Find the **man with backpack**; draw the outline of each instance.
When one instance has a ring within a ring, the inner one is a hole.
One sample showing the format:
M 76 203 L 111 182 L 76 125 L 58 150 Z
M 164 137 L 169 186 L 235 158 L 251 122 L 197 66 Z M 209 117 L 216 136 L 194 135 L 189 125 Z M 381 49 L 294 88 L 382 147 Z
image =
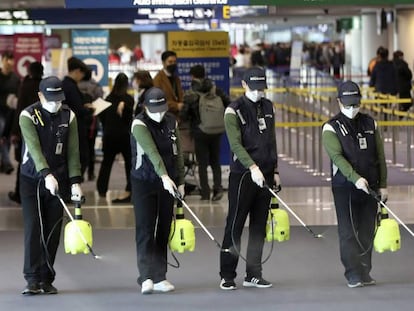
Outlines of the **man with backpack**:
M 213 174 L 213 192 L 212 201 L 217 201 L 221 199 L 223 195 L 221 170 L 220 161 L 220 152 L 221 136 L 225 130 L 224 125 L 224 109 L 229 105 L 230 101 L 229 97 L 220 89 L 216 88 L 213 81 L 205 77 L 205 68 L 201 65 L 196 65 L 190 68 L 191 82 L 191 89 L 184 94 L 184 106 L 181 112 L 181 117 L 183 121 L 190 121 L 191 127 L 191 133 L 194 140 L 196 158 L 198 163 L 198 167 L 200 183 L 200 188 L 201 200 L 210 200 L 210 187 L 208 181 L 207 168 L 210 164 Z

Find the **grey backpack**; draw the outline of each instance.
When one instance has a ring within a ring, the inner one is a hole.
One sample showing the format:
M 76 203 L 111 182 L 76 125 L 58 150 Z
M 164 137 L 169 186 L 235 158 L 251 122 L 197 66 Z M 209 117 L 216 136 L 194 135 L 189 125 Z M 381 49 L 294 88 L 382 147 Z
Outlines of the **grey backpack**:
M 225 109 L 221 97 L 216 94 L 214 86 L 210 92 L 205 93 L 201 93 L 197 92 L 199 95 L 199 108 L 200 122 L 199 127 L 201 131 L 207 134 L 217 134 L 225 132 L 224 117 L 224 113 Z

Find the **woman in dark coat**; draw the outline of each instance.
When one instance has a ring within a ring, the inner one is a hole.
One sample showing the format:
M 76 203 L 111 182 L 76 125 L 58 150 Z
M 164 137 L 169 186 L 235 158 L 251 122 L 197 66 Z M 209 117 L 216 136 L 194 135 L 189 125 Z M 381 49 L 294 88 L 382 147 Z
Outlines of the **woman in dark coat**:
M 124 160 L 126 178 L 126 182 L 125 192 L 112 201 L 112 203 L 129 203 L 131 200 L 131 185 L 130 181 L 131 159 L 130 134 L 130 127 L 132 122 L 134 99 L 127 92 L 129 84 L 128 77 L 123 73 L 119 73 L 116 78 L 113 88 L 106 100 L 113 104 L 100 114 L 100 119 L 103 129 L 103 157 L 97 181 L 97 189 L 100 196 L 105 198 L 108 188 L 110 175 L 113 163 L 117 154 L 122 153 Z

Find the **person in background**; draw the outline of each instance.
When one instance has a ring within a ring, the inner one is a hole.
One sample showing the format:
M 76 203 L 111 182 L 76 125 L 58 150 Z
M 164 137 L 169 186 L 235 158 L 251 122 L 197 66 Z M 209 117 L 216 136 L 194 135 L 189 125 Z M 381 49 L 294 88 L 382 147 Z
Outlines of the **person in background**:
M 97 117 L 93 115 L 93 110 L 88 110 L 89 114 L 86 118 L 87 128 L 87 136 L 89 153 L 88 174 L 88 180 L 92 182 L 95 178 L 95 174 L 94 172 L 95 166 L 95 142 L 97 134 L 98 128 L 98 121 Z M 81 92 L 83 96 L 83 100 L 85 105 L 89 105 L 98 98 L 102 98 L 104 93 L 101 85 L 96 81 L 92 77 L 92 71 L 89 69 L 85 74 L 82 80 L 78 83 L 78 87 Z
M 226 132 L 232 153 L 230 168 L 228 198 L 229 205 L 220 259 L 220 273 L 221 279 L 220 288 L 224 290 L 233 290 L 237 288 L 235 281 L 240 249 L 240 239 L 248 214 L 249 216 L 249 235 L 246 260 L 246 275 L 243 283 L 243 287 L 269 288 L 273 285 L 262 277 L 262 254 L 266 231 L 266 223 L 271 195 L 266 186 L 275 186 L 279 188 L 281 184 L 278 169 L 274 108 L 272 102 L 264 97 L 264 91 L 267 87 L 265 71 L 257 66 L 246 69 L 242 79 L 242 86 L 246 93 L 238 98 L 225 109 L 225 122 Z
M 87 104 L 84 103 L 83 96 L 77 84 L 82 80 L 89 69 L 83 61 L 75 57 L 71 57 L 67 60 L 68 74 L 63 78 L 62 85 L 65 95 L 65 99 L 64 104 L 68 105 L 71 110 L 75 113 L 77 120 L 80 151 L 81 173 L 83 176 L 89 164 L 88 132 L 88 122 L 87 120 L 90 115 L 90 110 Z
M 83 195 L 80 185 L 81 179 L 78 138 L 76 119 L 75 115 L 67 106 L 61 104 L 65 98 L 61 82 L 57 77 L 51 76 L 40 81 L 38 94 L 40 101 L 33 104 L 23 110 L 20 115 L 19 122 L 23 139 L 23 152 L 20 175 L 20 193 L 23 213 L 24 231 L 24 267 L 23 272 L 27 285 L 22 292 L 23 295 L 48 294 L 57 294 L 58 290 L 51 284 L 54 282 L 56 273 L 53 267 L 59 243 L 63 214 L 63 207 L 57 195 L 65 200 L 70 199 L 75 202 L 81 202 Z
M 412 73 L 407 63 L 404 59 L 404 55 L 402 51 L 398 50 L 393 53 L 393 61 L 395 69 L 397 73 L 397 86 L 399 98 L 409 99 L 412 101 L 409 103 L 402 103 L 398 106 L 400 111 L 408 111 L 413 104 L 411 95 L 412 83 Z
M 4 172 L 8 175 L 12 173 L 14 169 L 10 159 L 10 134 L 12 127 L 17 101 L 17 95 L 20 85 L 20 79 L 14 71 L 14 56 L 12 52 L 8 51 L 3 53 L 1 59 L 0 80 L 0 158 L 0 172 Z
M 141 286 L 141 294 L 149 294 L 153 292 L 169 292 L 175 289 L 174 285 L 169 282 L 166 277 L 167 269 L 167 247 L 173 213 L 174 199 L 177 191 L 184 197 L 184 165 L 181 151 L 178 124 L 174 115 L 167 112 L 168 108 L 165 94 L 161 89 L 154 87 L 147 91 L 144 102 L 144 111 L 136 116 L 131 127 L 132 136 L 131 141 L 133 163 L 131 172 L 132 188 L 132 197 L 135 215 L 137 261 L 139 273 L 138 282 Z
M 381 46 L 379 47 L 378 47 L 376 52 L 376 56 L 372 58 L 369 62 L 367 70 L 367 75 L 370 77 L 376 64 L 380 59 L 380 55 L 385 49 L 385 48 Z
M 378 208 L 376 199 L 370 195 L 370 189 L 379 193 L 381 199 L 384 203 L 388 198 L 387 185 L 387 169 L 385 159 L 383 141 L 379 130 L 376 121 L 368 115 L 359 112 L 361 101 L 361 93 L 358 85 L 350 80 L 338 85 L 338 101 L 340 112 L 323 125 L 322 143 L 331 161 L 332 188 L 337 218 L 341 261 L 345 269 L 345 275 L 348 287 L 353 288 L 377 284 L 370 274 L 372 266 L 372 245 L 375 233 L 377 212 Z
M 168 111 L 172 113 L 177 117 L 179 113 L 183 106 L 183 92 L 180 79 L 176 72 L 177 70 L 177 56 L 175 52 L 171 51 L 164 51 L 161 56 L 163 67 L 157 74 L 154 78 L 153 81 L 154 86 L 159 88 L 163 90 L 165 94 L 167 101 L 168 107 Z
M 136 104 L 134 110 L 134 117 L 143 111 L 143 108 L 146 91 L 152 87 L 153 87 L 153 80 L 149 72 L 145 70 L 140 70 L 136 72 L 135 72 L 133 76 L 133 87 L 134 91 L 137 91 L 137 98 L 135 99 L 134 100 Z
M 369 85 L 371 87 L 375 87 L 375 91 L 379 93 L 393 95 L 397 95 L 397 75 L 396 71 L 392 62 L 388 59 L 389 53 L 388 49 L 382 48 L 379 52 L 379 58 L 376 63 L 371 74 Z
M 124 165 L 126 177 L 126 184 L 125 191 L 112 201 L 112 203 L 129 203 L 131 200 L 131 184 L 130 180 L 131 162 L 130 130 L 133 114 L 133 108 L 134 102 L 133 97 L 128 94 L 129 80 L 125 73 L 120 73 L 116 76 L 114 85 L 111 92 L 105 100 L 111 102 L 111 106 L 102 112 L 99 116 L 103 129 L 103 135 L 102 139 L 103 149 L 103 158 L 99 172 L 97 182 L 97 189 L 100 196 L 105 197 L 108 190 L 109 179 L 114 161 L 117 154 L 121 153 L 124 159 Z
M 222 175 L 220 163 L 220 148 L 222 132 L 212 134 L 204 132 L 200 127 L 200 114 L 199 103 L 201 94 L 206 94 L 211 93 L 219 97 L 223 106 L 223 111 L 230 103 L 229 97 L 220 89 L 215 86 L 213 81 L 205 77 L 205 68 L 201 65 L 196 65 L 190 68 L 191 82 L 191 90 L 185 93 L 184 98 L 184 106 L 181 112 L 180 116 L 183 121 L 189 120 L 191 125 L 191 134 L 194 141 L 195 151 L 198 167 L 200 186 L 201 200 L 210 200 L 211 195 L 207 172 L 207 168 L 210 164 L 213 174 L 213 192 L 212 201 L 217 201 L 221 199 L 223 195 L 222 179 Z M 219 118 L 223 119 L 224 115 Z
M 17 203 L 21 204 L 20 193 L 20 169 L 22 146 L 22 140 L 21 131 L 19 125 L 19 118 L 21 111 L 39 100 L 38 91 L 39 93 L 39 85 L 43 75 L 44 68 L 42 64 L 36 61 L 30 64 L 28 69 L 28 73 L 23 80 L 19 89 L 18 96 L 17 106 L 14 120 L 11 133 L 11 141 L 15 147 L 15 158 L 18 163 L 15 186 L 15 190 L 8 193 L 9 199 Z
M 133 51 L 133 59 L 137 62 L 144 60 L 144 53 L 140 45 L 141 44 L 136 44 Z

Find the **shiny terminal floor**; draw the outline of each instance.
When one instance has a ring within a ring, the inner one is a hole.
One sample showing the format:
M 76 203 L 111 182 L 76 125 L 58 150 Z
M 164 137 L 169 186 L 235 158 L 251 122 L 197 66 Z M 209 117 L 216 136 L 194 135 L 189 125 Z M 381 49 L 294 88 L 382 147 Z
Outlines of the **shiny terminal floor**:
M 167 310 L 245 310 L 258 309 L 302 311 L 333 310 L 365 310 L 371 308 L 378 310 L 409 310 L 413 305 L 414 275 L 411 262 L 414 255 L 414 238 L 401 228 L 402 249 L 394 253 L 373 254 L 373 276 L 377 279 L 378 285 L 359 289 L 347 289 L 339 256 L 335 213 L 330 188 L 325 176 L 312 176 L 281 158 L 280 169 L 285 185 L 280 196 L 315 233 L 322 234 L 322 238 L 314 238 L 291 216 L 291 239 L 282 243 L 266 243 L 263 256 L 271 255 L 263 266 L 263 275 L 274 284 L 269 290 L 242 288 L 245 262 L 239 261 L 236 291 L 224 292 L 219 287 L 218 263 L 219 251 L 215 245 L 196 223 L 196 250 L 176 255 L 180 269 L 169 268 L 168 277 L 176 286 L 176 290 L 168 294 L 141 295 L 136 280 L 137 276 L 133 209 L 130 204 L 115 205 L 110 202 L 125 186 L 122 161 L 118 160 L 114 166 L 107 198 L 98 198 L 94 181 L 86 181 L 83 185 L 87 200 L 83 207 L 83 217 L 92 224 L 94 237 L 93 250 L 103 258 L 98 260 L 88 255 L 72 255 L 64 253 L 63 244 L 59 249 L 55 265 L 57 276 L 54 284 L 59 290 L 59 295 L 24 297 L 19 293 L 25 284 L 22 274 L 23 250 L 22 216 L 20 206 L 8 200 L 7 193 L 13 186 L 14 176 L 1 174 L 0 211 L 0 242 L 2 246 L 0 272 L 0 310 Z M 227 195 L 218 202 L 203 202 L 198 195 L 189 195 L 185 200 L 217 240 L 221 242 L 227 209 Z M 391 185 L 388 204 L 413 230 L 414 216 L 414 185 Z M 302 175 L 300 185 L 306 179 L 317 186 L 294 186 L 296 177 Z M 242 241 L 242 253 L 245 248 L 247 235 L 245 231 Z M 169 263 L 176 264 L 175 260 L 169 255 Z M 229 173 L 223 167 L 223 177 Z M 190 183 L 194 177 L 189 175 Z

